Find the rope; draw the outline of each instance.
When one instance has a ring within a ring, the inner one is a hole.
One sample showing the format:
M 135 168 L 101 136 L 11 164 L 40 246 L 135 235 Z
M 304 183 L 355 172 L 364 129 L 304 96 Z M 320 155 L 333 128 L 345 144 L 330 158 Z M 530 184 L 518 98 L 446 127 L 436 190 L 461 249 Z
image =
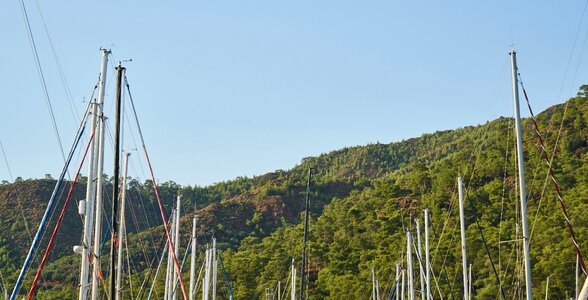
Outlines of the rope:
M 27 300 L 32 299 L 40 276 L 52 247 L 59 229 L 67 207 L 73 193 L 75 187 L 89 148 L 93 139 L 95 131 L 90 137 L 90 138 L 77 172 L 73 182 L 72 183 L 66 199 L 49 242 L 49 243 L 46 249 L 40 265 L 38 269 L 30 289 L 27 296 Z
M 468 201 L 475 221 L 482 240 L 485 248 L 486 253 L 490 262 L 495 278 L 499 286 L 500 290 L 503 300 L 506 300 L 506 298 L 500 279 L 494 263 L 490 254 L 490 252 L 481 226 L 477 215 L 477 211 L 474 206 L 472 201 L 468 194 L 466 188 L 465 195 Z
M 179 279 L 180 285 L 184 299 L 188 299 L 184 284 L 182 279 L 181 272 L 175 252 L 168 225 L 166 219 L 161 199 L 159 193 L 151 162 L 149 157 L 139 121 L 130 89 L 126 75 L 125 78 L 125 84 L 127 88 L 128 93 L 137 126 L 141 140 L 142 146 L 147 162 L 151 176 L 154 190 L 163 222 L 165 230 L 166 235 L 169 243 L 170 250 L 169 252 L 173 254 L 174 267 Z
M 567 228 L 575 248 L 576 253 L 583 273 L 588 276 L 581 252 L 575 234 L 574 230 L 569 217 L 565 203 L 563 199 L 562 193 L 558 183 L 555 177 L 553 170 L 552 162 L 547 153 L 546 147 L 537 122 L 529 101 L 527 93 L 525 89 L 522 81 L 519 74 L 519 81 L 521 85 L 523 92 L 531 117 L 540 145 L 539 144 L 542 154 L 543 158 L 548 166 L 548 170 L 550 178 L 554 185 L 555 191 L 563 213 Z

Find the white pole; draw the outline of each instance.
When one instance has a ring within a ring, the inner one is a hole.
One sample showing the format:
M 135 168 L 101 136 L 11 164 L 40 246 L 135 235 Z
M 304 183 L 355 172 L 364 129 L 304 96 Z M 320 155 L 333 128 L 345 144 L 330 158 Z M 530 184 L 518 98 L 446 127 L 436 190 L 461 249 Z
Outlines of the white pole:
M 588 277 L 587 277 L 578 297 L 577 300 L 587 300 L 588 298 Z
M 468 274 L 469 272 L 468 279 L 468 285 L 469 283 L 468 290 L 468 296 L 471 297 L 467 300 L 471 300 L 472 291 L 471 293 L 472 285 L 472 275 L 471 277 L 472 264 L 470 264 Z
M 408 231 L 407 234 L 407 257 L 408 279 L 408 292 L 409 300 L 414 300 L 414 284 L 413 280 L 414 280 L 412 264 L 412 235 L 410 231 Z
M 401 300 L 405 300 L 404 293 L 405 295 L 405 270 L 402 270 L 401 274 L 402 282 L 401 288 L 401 292 L 400 297 L 401 295 Z
M 213 275 L 212 273 L 213 278 L 212 279 L 213 283 L 212 288 L 213 289 L 212 294 L 212 300 L 216 300 L 216 296 L 217 278 L 217 271 L 218 267 L 217 266 L 218 264 L 216 252 L 216 238 L 213 238 L 212 259 Z
M 578 292 L 579 276 L 579 257 L 580 256 L 576 255 L 576 260 L 575 277 L 575 297 L 577 300 L 578 296 Z
M 117 264 L 116 297 L 117 300 L 121 298 L 120 294 L 122 290 L 122 273 L 123 241 L 125 238 L 125 213 L 126 191 L 126 186 L 128 163 L 128 159 L 131 153 L 125 153 L 121 193 L 120 219 L 118 231 L 118 239 L 119 243 L 118 248 Z
M 168 300 L 172 298 L 173 285 L 172 280 L 173 280 L 174 268 L 173 253 L 171 252 L 171 248 L 170 246 L 170 250 L 168 253 L 168 257 L 166 273 L 166 287 L 164 300 Z M 171 219 L 171 227 L 170 231 L 173 233 L 175 229 L 175 224 L 177 216 L 177 212 L 173 209 L 172 208 Z
M 174 219 L 175 223 L 174 230 L 174 248 L 175 256 L 178 257 L 179 253 L 180 244 L 179 235 L 180 230 L 181 212 L 181 197 L 182 196 L 178 195 L 176 205 L 176 218 Z M 177 300 L 177 294 L 175 291 L 175 286 L 178 281 L 178 277 L 176 271 L 175 273 L 172 268 L 173 280 L 171 286 L 171 300 Z
M 465 232 L 464 207 L 463 198 L 463 190 L 462 192 L 463 185 L 462 178 L 458 176 L 458 187 L 459 205 L 460 227 L 461 238 L 462 258 L 463 285 L 464 295 L 464 300 L 469 300 L 468 286 L 469 286 L 468 282 L 467 257 L 466 243 Z
M 372 281 L 372 299 L 375 300 L 376 300 L 376 282 L 374 269 L 373 265 L 371 269 Z
M 518 72 L 516 62 L 516 53 L 513 49 L 511 53 L 512 71 L 512 80 L 514 104 L 515 121 L 517 141 L 517 156 L 519 176 L 520 202 L 521 216 L 523 235 L 523 247 L 525 268 L 526 290 L 526 300 L 532 300 L 532 286 L 531 273 L 530 256 L 529 233 L 527 218 L 526 196 L 524 167 L 524 160 L 522 144 L 522 130 L 520 116 L 519 104 L 518 83 L 517 76 Z
M 202 291 L 203 295 L 202 299 L 204 300 L 208 300 L 208 294 L 209 282 L 210 270 L 209 265 L 210 261 L 209 259 L 210 255 L 210 251 L 207 244 L 205 255 L 205 272 L 203 280 L 203 286 Z
M 92 264 L 94 267 L 92 281 L 92 300 L 96 300 L 98 296 L 99 290 L 98 286 L 99 282 L 98 274 L 100 263 L 99 253 L 101 245 L 101 227 L 102 205 L 102 187 L 104 136 L 103 106 L 105 93 L 108 55 L 110 54 L 110 50 L 102 49 L 102 60 L 98 99 L 96 106 L 96 115 L 98 127 L 97 132 L 98 136 L 98 140 L 94 139 L 94 148 L 98 157 L 94 158 L 96 161 L 96 169 L 92 171 L 97 176 L 96 189 L 96 201 L 95 205 L 91 205 L 95 212 L 95 221 L 87 227 L 86 231 L 91 230 L 86 233 L 90 237 L 92 229 L 95 226 L 93 246 Z M 81 259 L 85 260 L 87 256 Z M 87 295 L 82 296 L 84 299 Z M 93 216 L 89 216 L 91 219 Z
M 546 287 L 545 296 L 545 300 L 548 300 L 548 294 L 549 286 L 549 282 L 550 276 L 547 277 Z M 577 293 L 577 289 L 576 288 L 576 293 Z M 577 294 L 576 295 L 576 300 L 577 298 Z
M 420 281 L 421 289 L 421 299 L 425 299 L 424 272 L 423 264 L 422 247 L 421 239 L 420 224 L 418 219 L 415 219 L 417 234 L 417 245 L 419 264 Z
M 429 244 L 429 234 L 428 230 L 429 224 L 429 211 L 428 209 L 424 209 L 424 213 L 425 237 L 425 255 L 426 285 L 426 297 L 423 297 L 423 299 L 432 300 L 431 298 L 430 279 L 430 265 Z
M 376 299 L 379 300 L 380 300 L 380 291 L 379 286 L 379 282 L 376 278 Z
M 291 289 L 291 300 L 296 300 L 296 269 L 294 263 L 294 258 L 292 259 L 291 272 L 292 276 Z
M 190 281 L 190 291 L 189 300 L 194 300 L 195 294 L 195 273 L 196 269 L 197 249 L 197 240 L 196 236 L 197 222 L 197 218 L 195 215 L 193 219 L 192 238 L 192 245 L 191 260 Z
M 95 187 L 96 187 L 94 179 L 96 176 L 95 172 L 96 156 L 95 154 L 98 143 L 93 140 L 90 146 L 90 150 L 88 162 L 88 171 L 86 193 L 84 216 L 83 239 L 81 257 L 80 280 L 79 300 L 86 300 L 88 295 L 89 285 L 89 267 L 88 254 L 91 248 L 92 242 L 93 221 L 95 197 Z M 97 111 L 97 105 L 94 101 L 92 104 L 92 111 L 91 132 L 95 131 L 97 119 L 96 115 Z M 102 57 L 107 59 L 107 56 Z
M 400 276 L 400 271 L 399 264 L 396 264 L 396 278 L 395 280 L 396 284 L 396 288 L 395 292 L 396 296 L 396 300 L 399 300 L 399 292 L 400 286 L 399 288 Z

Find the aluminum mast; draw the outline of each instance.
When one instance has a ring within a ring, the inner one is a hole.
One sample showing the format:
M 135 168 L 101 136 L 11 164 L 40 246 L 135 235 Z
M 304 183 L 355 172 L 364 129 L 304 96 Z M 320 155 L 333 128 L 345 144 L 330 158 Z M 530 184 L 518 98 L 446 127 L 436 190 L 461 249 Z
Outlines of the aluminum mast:
M 464 207 L 463 200 L 463 190 L 462 192 L 463 185 L 462 178 L 458 176 L 458 187 L 459 205 L 460 227 L 461 238 L 462 260 L 463 282 L 464 296 L 464 300 L 469 300 L 470 298 L 468 288 L 469 284 L 468 284 L 467 255 L 466 243 L 465 232 Z
M 519 179 L 521 220 L 523 233 L 523 245 L 526 287 L 526 300 L 532 300 L 532 284 L 531 273 L 530 256 L 529 233 L 527 218 L 526 196 L 524 167 L 524 160 L 522 144 L 522 130 L 520 116 L 519 100 L 518 81 L 518 71 L 516 61 L 516 53 L 514 50 L 510 53 L 512 66 L 512 83 L 513 93 L 515 122 L 517 142 L 517 155 Z

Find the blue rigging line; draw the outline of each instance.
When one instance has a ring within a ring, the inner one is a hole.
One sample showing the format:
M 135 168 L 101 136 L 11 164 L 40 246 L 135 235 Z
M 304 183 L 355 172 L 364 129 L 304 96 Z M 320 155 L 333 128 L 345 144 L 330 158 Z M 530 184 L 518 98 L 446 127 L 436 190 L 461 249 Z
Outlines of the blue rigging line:
M 53 210 L 53 207 L 58 194 L 61 188 L 70 163 L 80 141 L 83 135 L 84 130 L 83 123 L 80 130 L 60 175 L 53 192 L 46 210 L 44 214 L 30 249 L 28 253 L 18 278 L 14 288 L 10 297 L 10 300 L 14 300 L 16 297 L 21 285 L 25 275 L 30 265 L 33 256 L 36 251 L 40 241 L 45 229 L 49 216 Z

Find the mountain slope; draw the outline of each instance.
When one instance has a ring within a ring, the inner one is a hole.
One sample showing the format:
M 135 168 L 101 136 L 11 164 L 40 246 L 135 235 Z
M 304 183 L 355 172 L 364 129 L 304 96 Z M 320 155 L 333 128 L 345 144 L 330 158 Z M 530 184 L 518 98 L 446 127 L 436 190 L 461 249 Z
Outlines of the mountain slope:
M 182 187 L 172 182 L 163 183 L 160 188 L 168 213 L 173 203 L 174 195 L 181 192 L 185 211 L 194 211 L 199 217 L 201 254 L 208 239 L 213 234 L 218 240 L 237 299 L 261 298 L 278 280 L 286 282 L 292 258 L 300 262 L 302 231 L 300 224 L 307 169 L 313 169 L 309 262 L 310 294 L 319 299 L 367 298 L 371 290 L 370 267 L 375 267 L 383 289 L 391 290 L 395 269 L 405 251 L 405 229 L 414 229 L 414 219 L 421 218 L 424 207 L 431 209 L 433 226 L 431 245 L 438 289 L 446 299 L 450 294 L 457 298 L 461 287 L 461 261 L 455 204 L 457 175 L 464 176 L 468 189 L 468 194 L 478 215 L 494 261 L 499 264 L 503 284 L 510 298 L 517 295 L 516 285 L 522 278 L 517 252 L 521 245 L 515 242 L 499 243 L 499 241 L 517 240 L 516 225 L 518 207 L 512 119 L 500 118 L 486 124 L 438 132 L 395 143 L 350 147 L 306 159 L 288 171 L 281 170 L 252 178 L 239 178 L 207 187 Z M 574 275 L 569 272 L 575 263 L 574 254 L 549 181 L 544 189 L 546 169 L 530 121 L 524 120 L 529 218 L 533 229 L 532 244 L 534 288 L 537 292 L 544 291 L 547 276 L 551 275 L 550 290 L 553 298 L 562 297 L 571 290 Z M 554 167 L 579 238 L 584 249 L 588 217 L 581 213 L 586 206 L 588 186 L 587 142 L 588 138 L 588 102 L 584 96 L 567 101 L 566 115 Z M 52 181 L 31 180 L 0 186 L 0 244 L 0 268 L 10 287 L 29 244 L 25 229 L 18 222 L 23 210 L 32 229 L 36 228 L 51 190 Z M 159 254 L 159 244 L 163 233 L 150 180 L 143 183 L 132 181 L 130 194 L 135 216 L 129 216 L 129 253 L 136 291 Z M 63 242 L 53 256 L 45 274 L 43 297 L 75 294 L 76 277 L 63 274 L 75 274 L 79 258 L 71 253 L 71 247 L 79 242 L 81 224 L 73 205 L 66 216 L 67 225 L 59 239 Z M 473 216 L 473 210 L 467 209 L 468 252 L 472 263 L 476 298 L 496 297 L 497 288 Z M 554 145 L 564 112 L 564 104 L 553 107 L 537 116 L 548 145 Z M 182 240 L 186 241 L 189 235 L 192 212 L 183 216 Z M 14 200 L 18 198 L 35 202 L 24 210 Z M 83 196 L 83 183 L 76 192 L 76 200 Z

